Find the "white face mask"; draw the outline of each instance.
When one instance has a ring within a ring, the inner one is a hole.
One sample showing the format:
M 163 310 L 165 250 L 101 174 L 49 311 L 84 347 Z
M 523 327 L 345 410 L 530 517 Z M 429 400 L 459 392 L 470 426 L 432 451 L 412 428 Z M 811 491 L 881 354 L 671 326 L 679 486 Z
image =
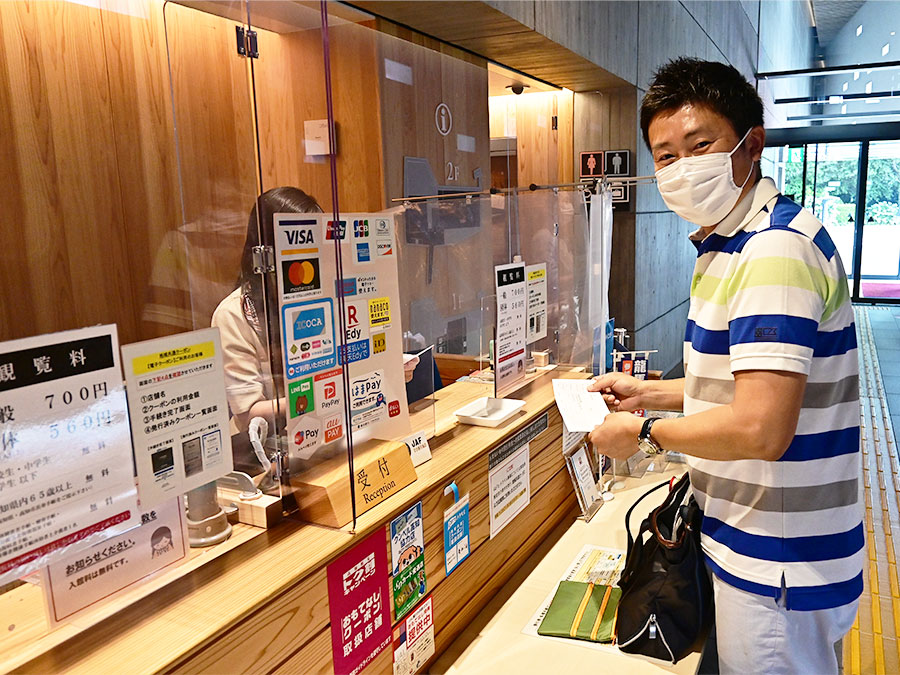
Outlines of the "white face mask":
M 679 216 L 702 227 L 708 227 L 719 223 L 735 206 L 753 170 L 752 165 L 742 185 L 736 185 L 733 176 L 731 157 L 749 135 L 751 127 L 731 152 L 720 152 L 684 157 L 655 172 L 658 188 L 666 205 Z

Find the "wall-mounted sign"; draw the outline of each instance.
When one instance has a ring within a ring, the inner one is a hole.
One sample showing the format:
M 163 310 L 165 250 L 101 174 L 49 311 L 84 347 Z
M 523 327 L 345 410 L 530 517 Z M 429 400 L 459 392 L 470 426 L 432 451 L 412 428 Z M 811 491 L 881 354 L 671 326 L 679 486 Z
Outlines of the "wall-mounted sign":
M 216 479 L 232 470 L 233 466 L 221 344 L 218 328 L 209 328 L 122 346 L 141 507 L 145 510 Z
M 437 130 L 441 136 L 447 136 L 452 129 L 452 114 L 449 107 L 446 103 L 441 102 L 435 109 L 435 125 Z
M 630 162 L 631 152 L 628 150 L 607 150 L 605 153 L 605 168 L 607 176 L 626 176 L 630 175 Z
M 412 609 L 426 593 L 425 559 L 422 502 L 418 502 L 390 523 L 392 577 L 392 589 L 396 620 L 400 619 Z
M 358 675 L 391 641 L 390 593 L 387 574 L 388 569 L 386 529 L 381 528 L 328 566 L 326 570 L 334 668 L 335 673 Z
M 0 585 L 110 537 L 136 525 L 137 504 L 126 399 L 119 362 L 116 325 L 105 325 L 0 343 Z
M 531 344 L 547 336 L 547 268 L 546 263 L 526 266 L 527 292 L 527 344 Z
M 598 178 L 602 176 L 604 171 L 604 152 L 599 151 L 580 152 L 580 178 Z

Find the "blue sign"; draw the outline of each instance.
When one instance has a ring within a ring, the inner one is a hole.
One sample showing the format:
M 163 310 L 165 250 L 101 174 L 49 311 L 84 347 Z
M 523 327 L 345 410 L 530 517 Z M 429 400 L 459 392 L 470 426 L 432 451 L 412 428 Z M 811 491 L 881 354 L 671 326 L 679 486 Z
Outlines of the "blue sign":
M 469 556 L 470 548 L 469 525 L 469 498 L 468 493 L 444 513 L 444 539 L 445 561 L 445 572 L 448 576 L 455 568 Z
M 298 313 L 293 325 L 293 339 L 296 341 L 321 335 L 325 332 L 325 309 L 320 307 L 304 311 Z
M 344 365 L 369 358 L 370 354 L 369 339 L 353 342 L 339 347 L 341 365 Z
M 350 278 L 347 278 L 340 281 L 335 281 L 336 294 L 341 296 L 341 290 L 343 287 L 343 296 L 353 296 L 357 295 L 357 280 L 355 276 Z
M 369 245 L 366 241 L 366 243 L 356 243 L 357 258 L 357 262 L 361 263 L 364 262 L 370 262 L 370 250 Z

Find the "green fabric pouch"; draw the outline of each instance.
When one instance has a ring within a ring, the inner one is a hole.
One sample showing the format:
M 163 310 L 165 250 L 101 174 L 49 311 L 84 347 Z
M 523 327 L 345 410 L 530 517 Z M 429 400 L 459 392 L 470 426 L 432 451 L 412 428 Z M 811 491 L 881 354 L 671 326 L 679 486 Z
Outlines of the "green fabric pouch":
M 538 630 L 539 635 L 580 639 L 600 643 L 609 643 L 613 640 L 617 607 L 621 596 L 621 588 L 582 582 L 562 581 Z

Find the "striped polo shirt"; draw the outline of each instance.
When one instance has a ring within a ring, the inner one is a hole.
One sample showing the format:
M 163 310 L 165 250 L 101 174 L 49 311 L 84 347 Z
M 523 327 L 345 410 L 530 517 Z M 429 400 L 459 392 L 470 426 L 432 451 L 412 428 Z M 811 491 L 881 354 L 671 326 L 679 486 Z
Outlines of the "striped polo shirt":
M 784 587 L 788 609 L 811 610 L 841 606 L 858 598 L 863 588 L 864 531 L 860 487 L 858 363 L 854 319 L 843 264 L 825 228 L 814 216 L 780 194 L 772 180 L 764 178 L 705 239 L 699 231 L 690 236 L 699 250 L 692 282 L 684 351 L 685 377 L 684 413 L 693 414 L 733 401 L 735 372 L 750 370 L 785 371 L 808 375 L 796 435 L 779 461 L 688 459 L 693 489 L 704 514 L 701 540 L 708 564 L 720 579 L 745 591 L 778 598 Z

